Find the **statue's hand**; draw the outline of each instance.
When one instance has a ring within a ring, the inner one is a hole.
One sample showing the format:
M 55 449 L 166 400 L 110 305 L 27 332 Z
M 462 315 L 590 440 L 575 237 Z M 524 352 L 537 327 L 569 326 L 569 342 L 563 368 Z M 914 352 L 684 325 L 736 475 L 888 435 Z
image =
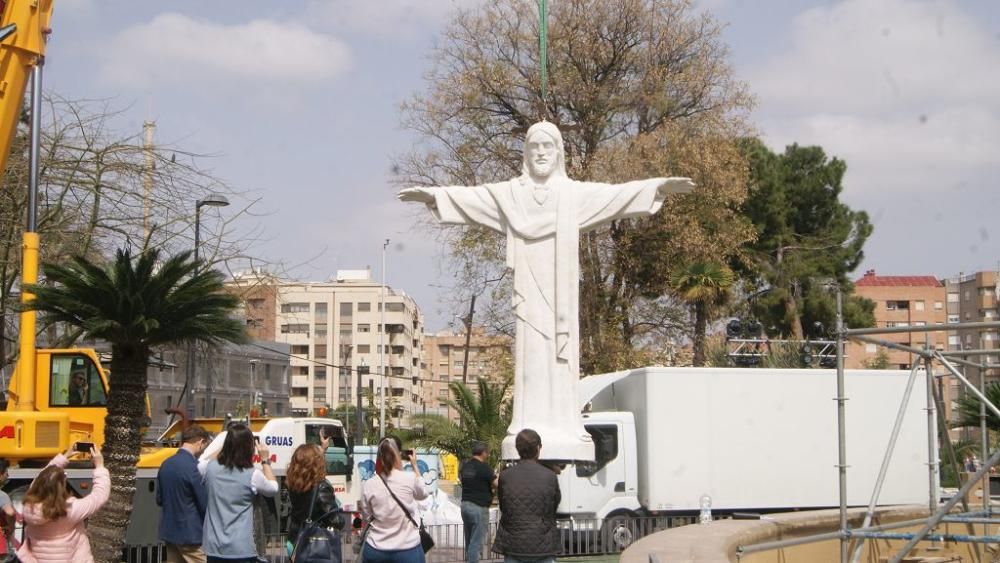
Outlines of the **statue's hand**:
M 661 194 L 668 194 L 672 193 L 679 194 L 686 194 L 692 192 L 696 186 L 690 178 L 676 177 L 670 177 L 672 178 L 667 178 L 665 182 L 658 187 Z
M 416 202 L 434 205 L 435 199 L 433 192 L 428 188 L 414 187 L 412 188 L 404 188 L 397 193 L 397 197 L 400 201 L 407 202 Z

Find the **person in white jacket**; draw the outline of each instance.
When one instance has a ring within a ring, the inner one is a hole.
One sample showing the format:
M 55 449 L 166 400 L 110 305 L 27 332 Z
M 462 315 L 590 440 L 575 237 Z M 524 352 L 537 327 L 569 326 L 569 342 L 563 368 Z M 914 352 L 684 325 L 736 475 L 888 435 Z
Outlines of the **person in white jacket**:
M 378 448 L 379 472 L 364 482 L 359 507 L 370 526 L 362 553 L 362 560 L 366 563 L 424 563 L 425 558 L 421 543 L 418 525 L 420 509 L 416 501 L 427 498 L 422 476 L 416 460 L 412 460 L 413 473 L 402 471 L 404 456 L 390 438 L 384 438 Z

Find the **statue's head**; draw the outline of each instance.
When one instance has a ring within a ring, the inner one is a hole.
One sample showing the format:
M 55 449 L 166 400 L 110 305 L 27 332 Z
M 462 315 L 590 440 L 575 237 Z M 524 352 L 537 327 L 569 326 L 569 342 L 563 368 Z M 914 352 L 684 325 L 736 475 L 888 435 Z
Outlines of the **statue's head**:
M 550 122 L 542 121 L 531 126 L 526 133 L 524 145 L 523 173 L 542 180 L 553 174 L 565 177 L 566 175 L 563 139 L 560 132 L 556 126 Z

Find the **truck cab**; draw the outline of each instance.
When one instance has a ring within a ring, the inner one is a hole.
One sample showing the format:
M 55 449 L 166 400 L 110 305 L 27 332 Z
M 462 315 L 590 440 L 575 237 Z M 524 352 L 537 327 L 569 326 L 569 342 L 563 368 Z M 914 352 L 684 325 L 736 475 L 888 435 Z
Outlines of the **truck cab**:
M 104 440 L 104 421 L 106 414 L 108 383 L 95 352 L 89 349 L 38 349 L 35 353 L 35 373 L 25 374 L 16 368 L 7 390 L 10 399 L 0 414 L 0 456 L 15 461 L 37 460 L 46 461 L 76 441 L 88 441 L 100 445 Z M 34 405 L 31 410 L 16 409 L 16 399 L 33 392 Z M 30 386 L 24 378 L 31 378 Z
M 587 520 L 593 519 L 601 521 L 612 515 L 633 515 L 640 507 L 637 495 L 637 464 L 635 446 L 635 423 L 632 413 L 628 412 L 583 413 L 584 426 L 593 439 L 595 450 L 595 462 L 579 462 L 566 468 L 559 476 L 561 500 L 557 513 Z

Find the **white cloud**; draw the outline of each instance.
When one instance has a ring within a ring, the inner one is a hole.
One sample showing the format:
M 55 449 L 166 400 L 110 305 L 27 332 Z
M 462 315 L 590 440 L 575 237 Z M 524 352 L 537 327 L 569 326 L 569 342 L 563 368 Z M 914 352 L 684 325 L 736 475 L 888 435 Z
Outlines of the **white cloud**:
M 303 25 L 261 19 L 235 25 L 225 25 L 193 18 L 183 14 L 167 13 L 157 16 L 147 23 L 125 29 L 112 39 L 108 58 L 102 65 L 102 76 L 118 84 L 136 87 L 147 87 L 161 83 L 189 83 L 196 88 L 194 80 L 215 79 L 221 82 L 238 81 L 253 82 L 260 86 L 277 82 L 278 86 L 326 81 L 346 71 L 352 62 L 349 47 L 336 37 L 316 32 Z
M 946 100 L 959 103 L 984 102 L 1000 98 L 1000 73 L 995 72 L 1000 56 L 1000 44 L 984 26 L 961 10 L 961 3 L 894 0 L 849 0 L 832 6 L 810 9 L 794 19 L 790 50 L 750 70 L 751 82 L 763 100 L 781 105 L 787 111 L 799 111 L 822 107 L 828 112 L 857 112 L 915 110 Z
M 356 31 L 375 36 L 388 37 L 412 36 L 430 30 L 438 30 L 450 19 L 457 9 L 472 9 L 486 0 L 389 0 L 332 2 L 328 0 L 313 0 L 307 7 L 306 13 L 310 20 L 340 29 Z
M 757 122 L 769 144 L 778 149 L 791 142 L 822 145 L 828 154 L 846 159 L 849 169 L 845 184 L 845 194 L 866 192 L 925 193 L 949 189 L 1000 167 L 1000 73 L 994 71 L 1000 63 L 1000 45 L 983 26 L 959 10 L 962 4 L 895 0 L 866 1 L 848 0 L 829 7 L 811 9 L 795 17 L 789 49 L 750 68 L 747 78 L 761 100 Z M 993 188 L 979 184 L 970 187 L 981 192 Z

